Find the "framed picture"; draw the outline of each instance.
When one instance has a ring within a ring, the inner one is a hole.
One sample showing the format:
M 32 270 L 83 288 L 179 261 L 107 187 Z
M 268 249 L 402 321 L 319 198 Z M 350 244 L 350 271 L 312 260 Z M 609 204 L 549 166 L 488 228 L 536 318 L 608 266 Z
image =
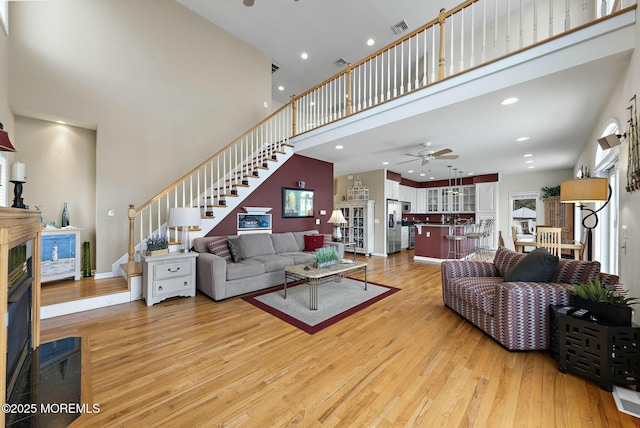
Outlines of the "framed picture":
M 299 218 L 314 217 L 314 191 L 309 189 L 282 188 L 282 214 L 283 218 Z

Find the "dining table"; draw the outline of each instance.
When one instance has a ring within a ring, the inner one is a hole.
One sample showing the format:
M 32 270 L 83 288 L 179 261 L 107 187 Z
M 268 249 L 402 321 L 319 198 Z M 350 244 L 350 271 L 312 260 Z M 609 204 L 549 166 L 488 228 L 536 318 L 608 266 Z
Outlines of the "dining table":
M 582 249 L 582 245 L 579 241 L 567 240 L 562 240 L 560 246 L 561 250 L 571 250 L 574 259 L 580 259 L 580 253 Z M 526 247 L 537 247 L 536 241 L 531 239 L 524 239 L 520 238 L 514 242 L 515 251 L 520 252 L 524 252 Z

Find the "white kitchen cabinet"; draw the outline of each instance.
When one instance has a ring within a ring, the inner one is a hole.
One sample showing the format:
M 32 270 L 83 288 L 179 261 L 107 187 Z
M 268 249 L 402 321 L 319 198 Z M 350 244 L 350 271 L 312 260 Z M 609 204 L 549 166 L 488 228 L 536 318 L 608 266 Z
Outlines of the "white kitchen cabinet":
M 400 185 L 400 200 L 403 201 L 410 202 L 412 208 L 411 212 L 417 213 L 422 211 L 417 211 L 416 207 L 417 199 L 417 189 L 413 187 L 409 186 Z
M 393 199 L 400 200 L 400 183 L 396 181 L 387 179 L 385 181 L 385 198 L 388 199 Z
M 346 225 L 341 225 L 342 235 L 344 240 L 350 242 L 355 242 L 353 247 L 345 247 L 346 252 L 353 248 L 355 252 L 367 255 L 373 254 L 374 248 L 374 207 L 375 201 L 371 200 L 366 201 L 351 201 L 338 204 L 338 208 L 342 210 L 343 214 L 347 223 Z
M 425 213 L 429 212 L 428 209 L 428 199 L 427 195 L 429 189 L 423 188 L 417 188 L 416 191 L 416 204 L 412 211 L 415 213 Z
M 483 212 L 492 213 L 497 211 L 498 182 L 489 182 L 485 183 L 476 183 L 476 212 L 480 213 Z

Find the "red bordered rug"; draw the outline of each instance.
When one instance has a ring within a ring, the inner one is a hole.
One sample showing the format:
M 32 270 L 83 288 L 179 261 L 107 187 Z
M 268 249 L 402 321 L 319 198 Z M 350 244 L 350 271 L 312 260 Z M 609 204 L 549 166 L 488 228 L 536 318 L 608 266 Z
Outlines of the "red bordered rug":
M 308 333 L 314 334 L 363 309 L 401 290 L 399 288 L 368 282 L 367 290 L 364 289 L 364 281 L 350 278 L 344 278 L 339 282 L 329 281 L 318 285 L 318 310 L 310 311 L 309 306 L 309 285 L 305 283 L 298 284 L 287 287 L 287 296 L 285 300 L 283 286 L 275 290 L 272 289 L 242 298 L 247 302 Z

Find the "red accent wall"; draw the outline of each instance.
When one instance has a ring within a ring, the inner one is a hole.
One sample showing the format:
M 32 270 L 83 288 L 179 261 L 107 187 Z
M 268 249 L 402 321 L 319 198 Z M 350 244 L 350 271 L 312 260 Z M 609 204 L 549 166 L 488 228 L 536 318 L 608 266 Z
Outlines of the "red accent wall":
M 333 229 L 331 225 L 327 223 L 333 209 L 333 164 L 299 155 L 294 155 L 276 171 L 250 195 L 229 215 L 207 234 L 207 236 L 220 235 L 231 235 L 237 233 L 237 213 L 245 213 L 244 206 L 263 207 L 272 207 L 272 232 L 318 230 L 322 233 L 332 233 Z M 282 187 L 298 188 L 298 181 L 304 181 L 306 190 L 314 190 L 314 218 L 282 218 Z M 321 216 L 319 213 L 321 209 L 326 211 L 326 215 Z M 321 225 L 314 224 L 316 218 L 320 219 Z

